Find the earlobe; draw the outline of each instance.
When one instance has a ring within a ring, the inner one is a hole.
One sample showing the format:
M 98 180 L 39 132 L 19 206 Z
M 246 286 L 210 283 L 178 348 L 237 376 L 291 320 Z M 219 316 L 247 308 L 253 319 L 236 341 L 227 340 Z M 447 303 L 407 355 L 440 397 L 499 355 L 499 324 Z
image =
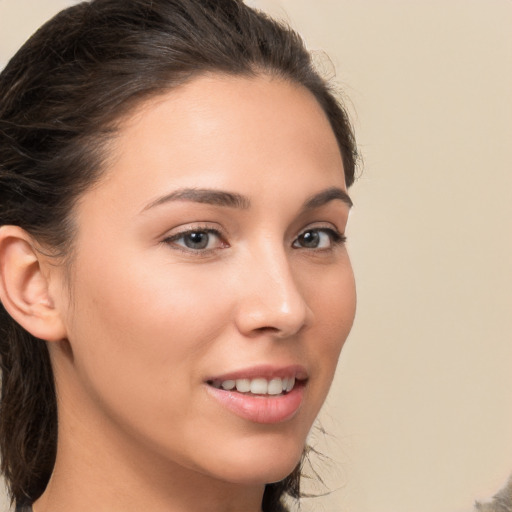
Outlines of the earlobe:
M 0 231 L 0 300 L 4 307 L 14 320 L 35 337 L 48 341 L 57 341 L 65 338 L 66 333 L 60 314 L 50 293 L 49 286 L 49 276 L 45 274 L 43 267 L 43 256 L 36 250 L 32 237 L 25 231 L 17 226 L 1 226 Z

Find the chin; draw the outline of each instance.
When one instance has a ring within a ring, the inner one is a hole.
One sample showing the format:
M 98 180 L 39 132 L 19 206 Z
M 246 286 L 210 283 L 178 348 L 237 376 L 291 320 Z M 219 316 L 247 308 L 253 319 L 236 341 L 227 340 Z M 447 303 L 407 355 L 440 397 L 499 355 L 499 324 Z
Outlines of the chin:
M 284 463 L 280 461 L 273 460 L 264 465 L 253 466 L 242 469 L 238 472 L 228 471 L 220 475 L 220 479 L 237 485 L 250 486 L 260 486 L 281 481 L 293 472 L 300 460 L 300 457 L 292 463 Z
M 230 457 L 231 461 L 223 466 L 220 477 L 223 480 L 242 485 L 259 485 L 277 482 L 282 480 L 292 473 L 301 459 L 304 447 L 304 443 L 296 445 L 286 444 L 279 446 L 265 446 L 266 442 L 257 443 L 251 450 L 247 447 L 243 450 L 232 452 Z M 217 464 L 216 473 L 219 473 L 220 464 Z M 233 457 L 234 452 L 237 456 Z

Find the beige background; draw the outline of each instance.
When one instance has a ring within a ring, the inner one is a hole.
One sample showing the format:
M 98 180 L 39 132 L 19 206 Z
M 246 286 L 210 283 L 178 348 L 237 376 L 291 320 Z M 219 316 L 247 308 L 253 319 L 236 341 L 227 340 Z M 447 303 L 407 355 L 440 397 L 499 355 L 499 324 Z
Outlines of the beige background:
M 342 356 L 339 371 L 321 421 L 330 434 L 312 439 L 333 460 L 316 462 L 329 487 L 339 490 L 324 498 L 306 501 L 303 510 L 366 512 L 470 512 L 474 500 L 488 498 L 504 483 L 512 466 L 512 0 L 252 0 L 254 4 L 290 21 L 304 36 L 312 49 L 325 50 L 333 61 L 319 54 L 319 62 L 327 74 L 333 72 L 348 98 L 364 163 L 362 175 L 352 191 L 355 201 L 349 233 L 350 248 L 358 282 L 359 302 L 356 325 Z M 0 0 L 0 67 L 41 21 L 71 2 L 63 0 Z

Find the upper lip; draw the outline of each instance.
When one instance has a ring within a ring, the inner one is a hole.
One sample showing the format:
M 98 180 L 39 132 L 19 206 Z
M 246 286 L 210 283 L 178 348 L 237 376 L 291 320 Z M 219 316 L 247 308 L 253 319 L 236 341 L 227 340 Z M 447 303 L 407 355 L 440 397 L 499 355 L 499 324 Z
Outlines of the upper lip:
M 306 380 L 308 377 L 308 373 L 304 366 L 295 364 L 283 366 L 265 365 L 259 365 L 236 370 L 221 374 L 212 376 L 206 379 L 206 382 L 219 381 L 223 382 L 229 380 L 245 379 L 264 378 L 268 380 L 275 378 L 289 378 L 293 377 L 298 380 Z

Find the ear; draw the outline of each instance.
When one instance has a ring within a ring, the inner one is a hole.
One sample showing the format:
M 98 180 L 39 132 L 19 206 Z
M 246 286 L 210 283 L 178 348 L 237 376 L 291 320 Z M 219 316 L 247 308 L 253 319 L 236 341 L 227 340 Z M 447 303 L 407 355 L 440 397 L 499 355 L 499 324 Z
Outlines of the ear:
M 14 320 L 33 336 L 48 341 L 57 341 L 66 338 L 66 330 L 60 314 L 50 293 L 50 266 L 46 257 L 36 250 L 35 244 L 31 236 L 18 226 L 1 226 L 0 231 L 0 300 L 6 310 Z

